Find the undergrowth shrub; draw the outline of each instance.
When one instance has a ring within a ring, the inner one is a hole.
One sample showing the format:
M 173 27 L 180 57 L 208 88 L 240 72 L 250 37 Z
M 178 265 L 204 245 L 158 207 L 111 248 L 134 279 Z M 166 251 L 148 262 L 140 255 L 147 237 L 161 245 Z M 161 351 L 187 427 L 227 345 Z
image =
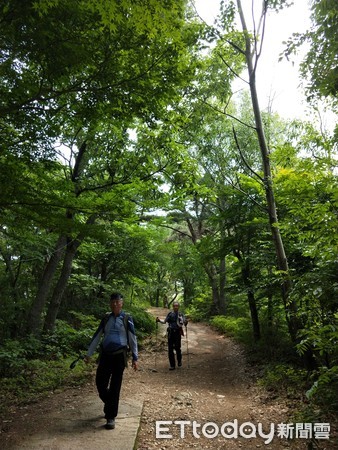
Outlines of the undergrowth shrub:
M 59 359 L 70 354 L 78 353 L 86 348 L 91 337 L 92 332 L 90 328 L 82 328 L 77 330 L 63 320 L 57 320 L 53 333 L 42 336 L 42 341 L 46 355 L 48 355 L 49 359 Z
M 292 343 L 289 335 L 285 329 L 266 326 L 261 326 L 261 337 L 258 341 L 252 339 L 246 343 L 247 351 L 249 358 L 253 362 L 259 363 L 264 366 L 271 363 L 288 363 L 291 365 L 299 366 L 301 362 L 295 348 L 294 344 Z
M 210 319 L 210 324 L 220 332 L 232 337 L 241 342 L 247 342 L 251 339 L 250 322 L 249 318 L 239 317 L 224 316 L 218 315 L 220 316 L 215 316 Z
M 321 413 L 337 415 L 338 413 L 338 398 L 337 394 L 338 390 L 338 366 L 333 366 L 332 368 L 322 367 L 317 371 L 319 372 L 313 374 L 313 383 L 310 389 L 306 392 L 306 396 L 313 406 L 320 408 Z
M 207 293 L 202 293 L 194 298 L 187 309 L 185 310 L 185 314 L 191 319 L 196 322 L 203 321 L 207 321 L 211 314 L 211 308 L 210 295 Z
M 40 359 L 33 359 L 29 360 L 25 359 L 20 359 L 20 371 L 17 371 L 15 377 L 13 373 L 8 376 L 4 376 L 0 378 L 0 415 L 5 414 L 9 406 L 26 404 L 37 400 L 46 395 L 54 392 L 59 389 L 63 389 L 70 386 L 77 386 L 82 384 L 91 377 L 92 368 L 83 364 L 77 366 L 74 370 L 70 370 L 70 364 L 73 358 L 66 358 L 60 360 L 44 361 Z
M 42 352 L 42 345 L 40 341 L 32 336 L 28 336 L 25 340 L 5 340 L 0 347 L 0 376 L 16 376 L 30 359 L 34 358 Z
M 72 311 L 72 323 L 57 319 L 53 333 L 43 335 L 40 340 L 30 335 L 21 339 L 4 341 L 0 347 L 0 412 L 4 412 L 10 405 L 33 401 L 46 393 L 72 385 L 80 385 L 91 376 L 92 366 L 87 366 L 80 361 L 76 366 L 74 370 L 70 370 L 70 364 L 80 353 L 84 354 L 87 349 L 91 339 L 100 322 L 101 318 Z M 132 315 L 135 325 L 136 332 L 140 345 L 144 336 L 151 333 L 155 328 L 155 320 L 141 308 L 131 306 L 127 312 Z
M 250 317 L 215 316 L 210 319 L 211 325 L 220 332 L 235 339 L 244 345 L 247 361 L 254 366 L 259 374 L 259 384 L 274 395 L 289 399 L 295 403 L 293 414 L 296 422 L 304 422 L 327 421 L 331 418 L 336 421 L 338 410 L 338 382 L 337 347 L 333 345 L 336 337 L 336 329 L 326 327 L 316 334 L 311 335 L 312 329 L 303 334 L 303 339 L 297 347 L 292 343 L 287 329 L 287 325 L 281 321 L 275 320 L 273 325 L 266 321 L 261 320 L 261 338 L 254 341 Z M 319 369 L 311 373 L 305 369 L 301 357 L 301 351 L 310 347 L 314 350 L 318 362 L 322 364 Z M 324 361 L 328 361 L 332 364 L 324 366 Z M 318 336 L 318 342 L 314 339 Z
M 267 366 L 263 377 L 259 380 L 259 384 L 266 388 L 269 391 L 271 391 L 280 396 L 299 397 L 308 388 L 307 372 L 305 369 L 297 368 L 291 366 L 287 364 L 276 364 Z
M 135 306 L 128 306 L 128 310 L 126 307 L 126 312 L 132 316 L 135 328 L 136 335 L 140 344 L 144 337 L 151 334 L 155 329 L 156 322 L 152 316 L 143 309 L 139 307 Z

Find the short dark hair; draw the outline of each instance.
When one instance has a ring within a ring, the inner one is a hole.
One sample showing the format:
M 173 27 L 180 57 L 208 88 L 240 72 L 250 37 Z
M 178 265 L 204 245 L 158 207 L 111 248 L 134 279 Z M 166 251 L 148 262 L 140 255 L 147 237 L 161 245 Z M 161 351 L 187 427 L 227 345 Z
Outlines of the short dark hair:
M 113 292 L 110 297 L 110 299 L 111 301 L 116 300 L 123 300 L 123 295 L 121 293 L 117 292 Z

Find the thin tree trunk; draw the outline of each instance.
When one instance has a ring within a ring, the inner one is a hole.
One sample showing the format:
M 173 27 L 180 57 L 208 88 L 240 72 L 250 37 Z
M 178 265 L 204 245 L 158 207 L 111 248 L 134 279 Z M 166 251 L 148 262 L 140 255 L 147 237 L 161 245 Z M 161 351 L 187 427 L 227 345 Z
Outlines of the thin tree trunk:
M 131 287 L 130 300 L 130 305 L 133 305 L 134 297 L 134 286 L 133 283 Z
M 264 183 L 270 227 L 276 252 L 277 262 L 278 269 L 284 273 L 282 284 L 282 294 L 290 336 L 294 342 L 297 338 L 297 333 L 300 328 L 300 324 L 296 317 L 297 307 L 295 303 L 289 301 L 289 295 L 291 288 L 291 280 L 289 274 L 289 268 L 283 242 L 278 224 L 277 211 L 274 193 L 270 163 L 269 152 L 265 135 L 256 87 L 256 67 L 254 66 L 251 39 L 247 28 L 245 19 L 242 8 L 241 0 L 237 0 L 237 4 L 239 12 L 246 43 L 245 53 L 249 77 L 249 83 L 256 128 L 262 159 L 264 178 Z
M 260 339 L 261 335 L 259 319 L 256 300 L 255 298 L 254 291 L 251 281 L 251 273 L 250 262 L 248 257 L 243 257 L 241 252 L 238 250 L 234 252 L 241 264 L 241 271 L 243 283 L 246 288 L 247 292 L 247 296 L 250 313 L 254 340 L 256 341 Z
M 107 268 L 107 264 L 105 260 L 104 259 L 101 263 L 100 280 L 101 284 L 100 286 L 97 294 L 98 298 L 104 298 L 105 291 L 103 285 L 107 280 L 107 274 L 108 276 Z
M 252 324 L 254 340 L 257 341 L 261 338 L 260 326 L 257 308 L 256 300 L 253 291 L 249 287 L 247 295 L 250 311 Z
M 225 315 L 226 313 L 227 308 L 226 301 L 225 289 L 226 283 L 226 261 L 224 256 L 221 256 L 220 264 L 219 285 L 220 285 L 219 290 L 219 308 L 220 314 Z
M 160 290 L 159 286 L 156 290 L 155 302 L 155 306 L 158 307 L 159 307 Z
M 213 266 L 204 265 L 206 273 L 207 273 L 212 291 L 212 302 L 211 315 L 215 315 L 220 313 L 220 298 L 219 287 L 216 270 Z
M 271 292 L 268 293 L 267 312 L 267 320 L 268 328 L 271 329 L 273 324 L 273 296 Z
M 226 284 L 226 260 L 225 235 L 225 231 L 223 225 L 220 230 L 221 234 L 221 248 L 220 255 L 219 278 L 219 287 L 220 285 L 219 294 L 220 292 L 219 299 L 219 307 L 221 315 L 225 315 L 227 311 L 227 302 L 225 290 Z M 224 206 L 220 209 L 224 211 Z
M 212 263 L 208 264 L 204 263 L 203 266 L 206 273 L 208 277 L 210 286 L 212 290 L 212 305 L 211 312 L 213 315 L 220 314 L 221 311 L 225 310 L 225 296 L 223 301 L 224 303 L 223 308 L 221 305 L 221 289 L 220 287 L 222 283 L 221 281 L 221 277 L 218 276 L 217 271 L 215 267 Z M 200 229 L 198 233 L 196 232 L 190 220 L 186 219 L 187 223 L 190 233 L 191 239 L 194 245 L 196 245 L 200 234 Z M 225 265 L 224 266 L 224 277 L 225 275 Z M 223 263 L 225 264 L 225 258 Z M 225 290 L 222 291 L 225 293 Z
M 19 297 L 19 294 L 16 289 L 16 285 L 19 277 L 21 266 L 22 257 L 19 258 L 18 264 L 16 269 L 13 268 L 11 255 L 4 249 L 0 248 L 0 253 L 5 263 L 6 268 L 6 272 L 8 273 L 10 287 L 11 289 L 11 295 L 16 304 Z

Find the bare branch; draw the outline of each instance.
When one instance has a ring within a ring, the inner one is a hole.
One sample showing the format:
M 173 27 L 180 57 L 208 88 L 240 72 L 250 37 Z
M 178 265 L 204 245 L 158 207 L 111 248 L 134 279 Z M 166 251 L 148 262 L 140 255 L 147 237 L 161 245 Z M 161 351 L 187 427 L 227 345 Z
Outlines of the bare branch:
M 238 140 L 235 128 L 234 129 L 234 125 L 232 128 L 236 146 L 245 165 L 253 175 L 255 175 L 262 183 L 264 187 L 264 180 L 260 175 L 255 172 L 247 162 L 241 150 Z
M 213 105 L 209 103 L 205 100 L 202 100 L 202 102 L 211 108 L 215 111 L 226 116 L 231 118 L 235 120 L 243 125 L 256 131 L 256 128 L 242 121 L 236 117 L 230 114 L 225 111 L 223 111 Z
M 235 72 L 231 67 L 225 60 L 223 56 L 219 53 L 218 54 L 222 61 L 233 74 L 242 81 L 247 84 L 249 84 L 248 81 L 247 81 Z
M 251 202 L 252 202 L 257 206 L 258 206 L 260 210 L 261 210 L 265 213 L 267 213 L 267 208 L 263 206 L 258 202 L 249 194 L 239 187 L 238 185 L 234 184 L 232 180 L 227 178 L 227 179 L 229 183 L 234 189 L 243 194 L 248 198 L 249 198 Z

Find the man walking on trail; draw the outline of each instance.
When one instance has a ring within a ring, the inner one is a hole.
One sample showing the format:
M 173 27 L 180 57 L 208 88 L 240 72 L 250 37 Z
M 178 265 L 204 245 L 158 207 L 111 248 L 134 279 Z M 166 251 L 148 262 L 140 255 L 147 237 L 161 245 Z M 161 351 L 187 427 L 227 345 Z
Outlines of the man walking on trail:
M 96 384 L 99 395 L 104 404 L 104 412 L 107 422 L 105 426 L 108 429 L 115 429 L 115 419 L 118 413 L 119 399 L 124 369 L 127 365 L 127 352 L 129 344 L 132 354 L 132 368 L 137 371 L 138 349 L 133 320 L 122 310 L 123 302 L 123 296 L 118 292 L 111 294 L 110 301 L 111 313 L 107 313 L 100 323 L 98 328 L 93 337 L 84 360 L 88 363 L 96 348 L 103 333 L 104 334 L 101 346 L 101 353 L 96 375 Z
M 182 366 L 181 338 L 182 335 L 184 335 L 183 326 L 187 326 L 188 322 L 183 314 L 179 310 L 179 303 L 175 301 L 173 304 L 173 311 L 169 312 L 164 320 L 159 319 L 159 317 L 156 317 L 156 322 L 164 323 L 168 323 L 167 335 L 168 333 L 168 356 L 170 365 L 169 370 L 174 370 L 176 366 L 175 359 L 175 355 L 174 350 L 176 354 L 178 368 Z

